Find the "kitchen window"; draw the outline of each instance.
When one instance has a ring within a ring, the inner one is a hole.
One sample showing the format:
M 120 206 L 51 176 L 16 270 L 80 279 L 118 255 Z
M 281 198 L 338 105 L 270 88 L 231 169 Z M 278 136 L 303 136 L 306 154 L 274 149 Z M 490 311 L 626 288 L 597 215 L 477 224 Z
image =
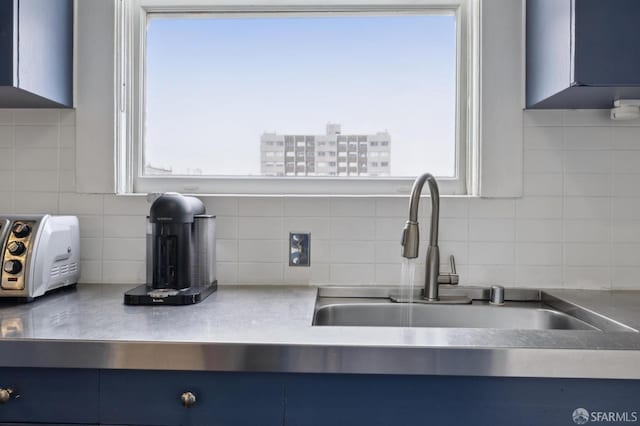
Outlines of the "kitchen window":
M 126 0 L 120 15 L 120 160 L 119 177 L 125 192 L 150 192 L 169 191 L 226 194 L 406 194 L 415 176 L 427 171 L 437 176 L 444 194 L 467 194 L 470 158 L 471 77 L 469 10 L 467 0 L 422 1 L 410 6 L 397 6 L 393 1 L 344 5 L 338 0 L 320 5 L 276 5 L 273 1 L 223 3 L 210 1 Z M 322 157 L 340 158 L 339 162 L 322 162 Z

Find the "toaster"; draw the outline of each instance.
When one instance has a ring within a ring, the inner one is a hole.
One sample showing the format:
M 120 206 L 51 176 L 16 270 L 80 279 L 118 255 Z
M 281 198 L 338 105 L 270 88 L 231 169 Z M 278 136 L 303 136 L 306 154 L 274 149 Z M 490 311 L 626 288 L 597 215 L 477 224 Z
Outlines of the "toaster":
M 54 289 L 76 284 L 80 275 L 79 256 L 79 226 L 77 216 L 32 215 L 0 216 L 0 245 L 2 260 L 2 267 L 0 271 L 0 297 L 12 297 L 23 298 L 29 301 Z

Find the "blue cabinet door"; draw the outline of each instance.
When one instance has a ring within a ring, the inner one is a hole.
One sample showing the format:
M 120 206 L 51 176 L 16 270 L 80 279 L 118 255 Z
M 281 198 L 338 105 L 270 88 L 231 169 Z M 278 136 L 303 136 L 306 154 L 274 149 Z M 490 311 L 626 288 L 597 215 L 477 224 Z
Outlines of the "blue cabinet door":
M 225 425 L 240 425 L 282 426 L 284 416 L 284 391 L 282 376 L 268 374 L 152 371 L 102 370 L 100 377 L 100 421 L 105 424 L 120 425 L 155 425 L 159 426 L 186 425 L 204 425 L 208 426 Z M 193 407 L 187 408 L 182 405 L 180 398 L 184 392 L 192 392 L 197 399 Z
M 353 425 L 382 426 L 437 425 L 536 426 L 573 425 L 573 412 L 582 407 L 592 416 L 614 412 L 633 421 L 635 415 L 640 422 L 640 381 L 459 377 L 434 376 L 334 375 L 289 375 L 286 386 L 286 406 L 285 425 L 290 426 Z
M 13 388 L 12 398 L 0 407 L 0 423 L 29 423 L 96 424 L 98 420 L 98 371 L 92 370 L 66 369 L 10 368 L 0 368 L 0 388 Z

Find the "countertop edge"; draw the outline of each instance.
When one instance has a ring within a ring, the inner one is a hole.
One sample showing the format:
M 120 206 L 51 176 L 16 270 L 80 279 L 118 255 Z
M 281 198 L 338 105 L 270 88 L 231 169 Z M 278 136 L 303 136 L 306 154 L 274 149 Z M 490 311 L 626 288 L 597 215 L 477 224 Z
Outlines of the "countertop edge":
M 434 347 L 411 348 L 390 346 L 351 346 L 272 344 L 165 342 L 15 340 L 5 339 L 0 342 L 0 367 L 108 369 L 282 373 L 369 374 L 424 375 L 608 379 L 640 379 L 640 350 L 494 348 Z

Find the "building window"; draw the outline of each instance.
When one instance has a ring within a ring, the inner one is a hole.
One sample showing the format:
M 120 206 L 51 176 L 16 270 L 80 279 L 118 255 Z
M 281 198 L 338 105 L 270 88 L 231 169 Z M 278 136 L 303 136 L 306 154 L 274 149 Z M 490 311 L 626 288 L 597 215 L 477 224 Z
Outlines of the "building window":
M 132 82 L 126 123 L 132 152 L 129 182 L 133 192 L 180 190 L 191 187 L 190 192 L 237 193 L 287 192 L 287 176 L 309 176 L 309 193 L 330 188 L 330 193 L 338 193 L 345 187 L 338 181 L 317 182 L 336 175 L 335 166 L 318 170 L 322 157 L 339 158 L 350 165 L 336 172 L 362 178 L 347 186 L 352 193 L 381 193 L 397 191 L 389 188 L 410 183 L 417 175 L 427 171 L 437 176 L 445 193 L 466 194 L 466 139 L 467 47 L 469 0 L 421 0 L 410 6 L 399 6 L 392 0 L 383 5 L 351 7 L 316 5 L 311 12 L 292 6 L 275 7 L 267 0 L 239 0 L 232 12 L 213 1 L 203 0 L 197 6 L 181 7 L 179 1 L 157 0 L 128 0 L 133 30 L 125 74 Z M 271 161 L 275 157 L 305 159 L 305 166 L 290 170 Z M 375 176 L 370 176 L 365 167 L 352 167 L 354 161 L 365 163 L 378 156 L 386 161 L 371 163 L 377 167 Z M 340 63 L 340 73 L 335 73 L 334 64 Z M 148 171 L 164 169 L 162 175 Z

